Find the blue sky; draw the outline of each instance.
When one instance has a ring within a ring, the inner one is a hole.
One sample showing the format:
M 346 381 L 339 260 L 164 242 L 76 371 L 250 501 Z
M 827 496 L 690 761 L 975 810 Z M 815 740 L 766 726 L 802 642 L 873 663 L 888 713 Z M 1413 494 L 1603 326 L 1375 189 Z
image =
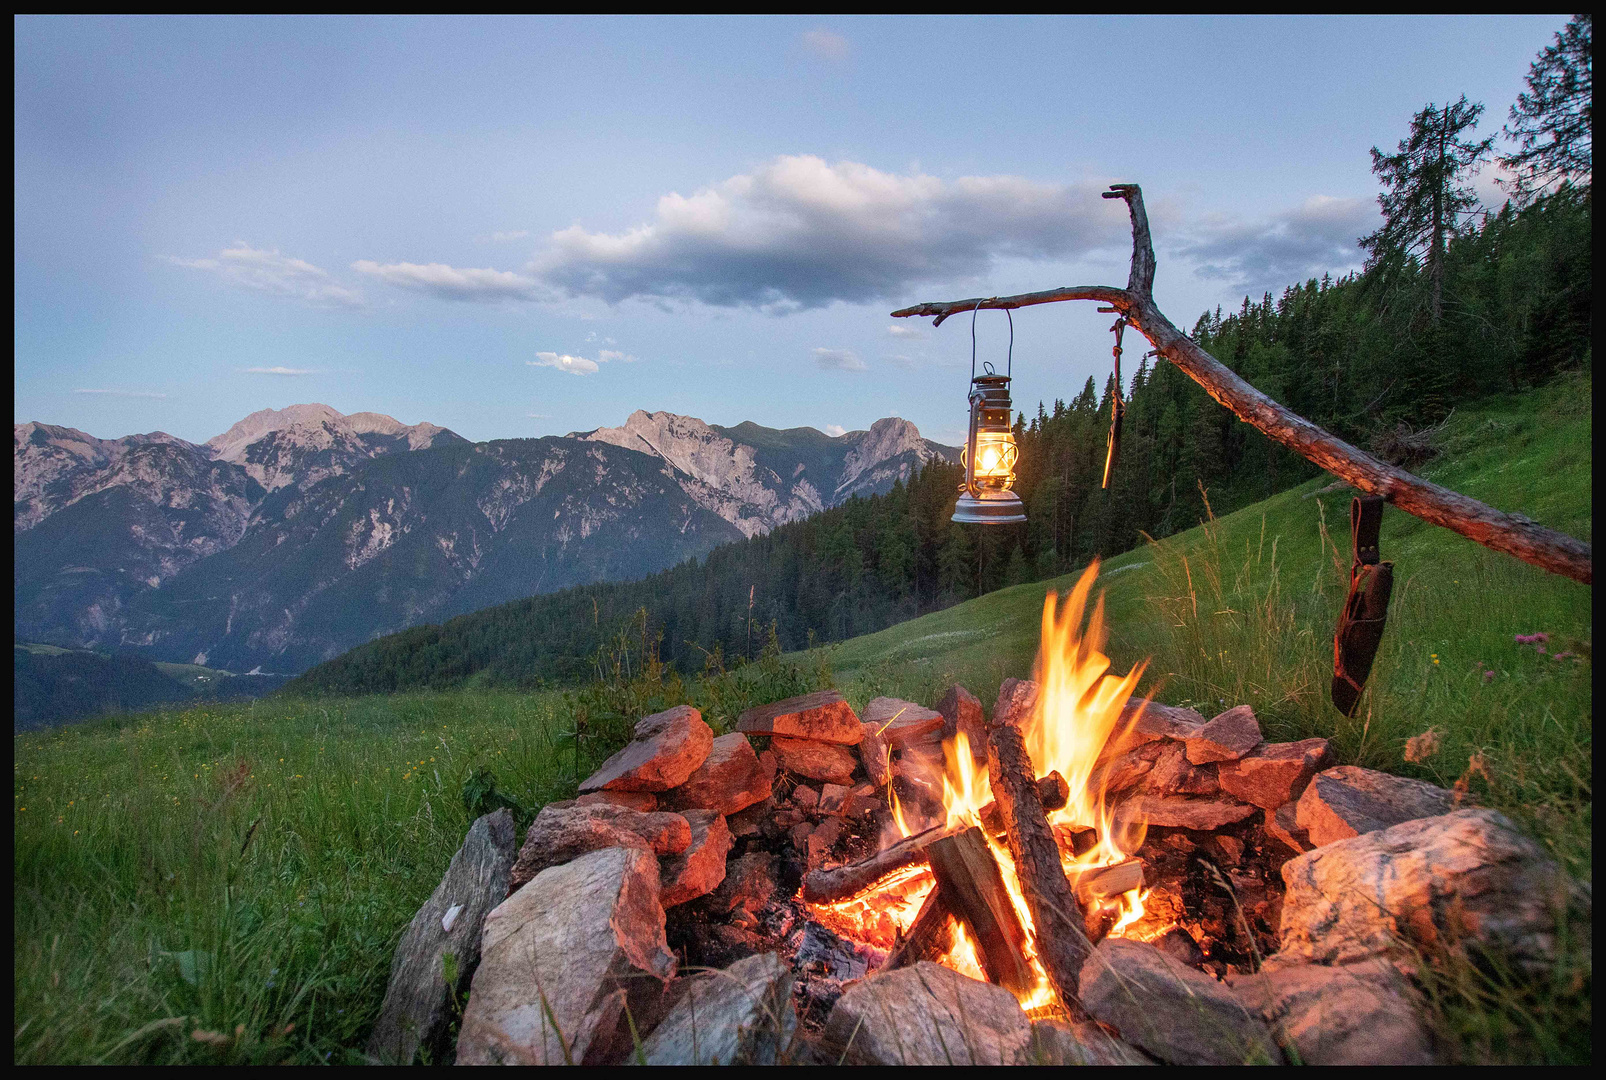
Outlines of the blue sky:
M 473 439 L 549 435 L 621 422 L 634 408 L 667 409 L 717 422 L 852 429 L 897 414 L 950 443 L 961 437 L 970 336 L 959 318 L 936 330 L 886 316 L 907 303 L 1087 283 L 1124 284 L 1129 240 L 1120 206 L 1097 199 L 1107 182 L 1142 183 L 1156 231 L 1159 304 L 1186 327 L 1203 309 L 1359 263 L 1353 240 L 1376 225 L 1370 147 L 1393 149 L 1416 109 L 1463 94 L 1488 106 L 1480 131 L 1498 131 L 1532 61 L 1568 17 L 1513 18 L 599 19 L 22 19 L 15 21 L 15 418 L 71 425 L 103 437 L 158 429 L 199 442 L 253 410 L 309 401 L 443 424 Z M 1070 396 L 1109 365 L 1108 320 L 1089 305 L 1051 305 L 1016 317 L 1016 406 Z M 982 359 L 1003 359 L 1005 320 L 984 313 L 978 326 Z

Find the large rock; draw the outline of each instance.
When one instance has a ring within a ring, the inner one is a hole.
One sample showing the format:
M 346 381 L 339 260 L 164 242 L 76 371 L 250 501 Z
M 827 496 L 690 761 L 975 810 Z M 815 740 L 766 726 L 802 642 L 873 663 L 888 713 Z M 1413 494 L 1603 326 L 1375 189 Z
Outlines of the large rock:
M 905 700 L 888 697 L 876 697 L 869 702 L 862 717 L 863 723 L 875 729 L 893 750 L 918 744 L 941 743 L 944 721 L 942 714 Z
M 725 815 L 733 814 L 770 797 L 774 770 L 767 769 L 746 735 L 737 732 L 714 738 L 706 759 L 682 785 L 666 793 L 661 800 L 666 808 L 675 810 L 710 809 Z
M 910 967 L 877 973 L 851 986 L 836 1003 L 827 1020 L 825 1036 L 834 1060 L 841 1055 L 850 1063 L 869 1065 L 1011 1065 L 1030 1061 L 1031 1024 L 1011 993 L 1000 986 L 974 980 L 938 964 L 922 961 Z
M 1184 796 L 1143 795 L 1123 801 L 1118 808 L 1120 819 L 1127 821 L 1145 820 L 1151 826 L 1184 828 L 1203 831 L 1213 830 L 1243 820 L 1257 812 L 1257 807 L 1225 798 L 1192 798 Z
M 664 856 L 660 859 L 661 905 L 666 909 L 707 894 L 720 884 L 726 874 L 726 858 L 734 842 L 724 817 L 713 810 L 688 810 L 681 814 L 690 824 L 691 841 L 686 850 L 680 854 Z
M 798 776 L 845 785 L 851 784 L 856 761 L 853 753 L 842 745 L 806 739 L 777 736 L 771 739 L 771 750 L 775 755 L 779 768 Z
M 1337 766 L 1314 776 L 1296 805 L 1296 823 L 1307 832 L 1314 846 L 1320 846 L 1408 821 L 1443 814 L 1452 809 L 1453 801 L 1449 791 L 1428 783 L 1354 766 Z
M 1373 960 L 1330 967 L 1308 964 L 1268 969 L 1233 979 L 1233 989 L 1250 1010 L 1261 1016 L 1278 1036 L 1284 1048 L 1293 1051 L 1304 1065 L 1426 1065 L 1435 1063 L 1429 1036 L 1421 1020 L 1415 993 L 1390 963 Z
M 978 698 L 961 685 L 953 684 L 935 707 L 944 719 L 943 740 L 951 740 L 960 732 L 964 732 L 974 756 L 984 760 L 986 753 L 986 723 L 982 704 Z
M 1187 754 L 1190 761 L 1197 764 L 1237 760 L 1245 755 L 1261 742 L 1261 732 L 1252 709 L 1247 705 L 1238 705 L 1220 714 L 1186 737 Z
M 518 890 L 545 868 L 567 862 L 587 852 L 615 846 L 632 846 L 644 848 L 658 855 L 680 854 L 691 844 L 691 826 L 681 814 L 664 812 L 644 813 L 605 803 L 585 806 L 548 804 L 541 810 L 529 829 L 511 874 L 510 889 Z
M 689 981 L 673 1008 L 641 1046 L 641 1060 L 647 1065 L 771 1065 L 786 1061 L 796 1027 L 796 1017 L 791 998 L 792 972 L 774 952 L 743 958 L 722 971 L 700 974 Z
M 665 939 L 656 859 L 647 850 L 617 847 L 589 853 L 569 863 L 547 869 L 493 911 L 485 920 L 482 961 L 476 972 L 458 1040 L 457 1064 L 608 1064 L 618 1061 L 630 1046 L 627 1006 L 636 1019 L 651 1014 L 676 966 Z
M 1151 945 L 1123 939 L 1106 939 L 1097 946 L 1082 969 L 1079 986 L 1082 1003 L 1092 1017 L 1117 1029 L 1123 1040 L 1170 1064 L 1239 1065 L 1249 1063 L 1281 1063 L 1282 1057 L 1263 1019 L 1249 1011 L 1232 990 L 1209 975 L 1185 965 Z
M 394 955 L 388 987 L 368 1045 L 368 1054 L 387 1064 L 412 1064 L 420 1048 L 439 1052 L 459 993 L 466 987 L 479 961 L 481 932 L 488 912 L 506 895 L 514 856 L 515 828 L 510 811 L 504 808 L 475 821 L 437 888 L 406 928 Z M 447 971 L 446 954 L 451 954 L 451 971 Z
M 1298 798 L 1314 775 L 1332 765 L 1332 756 L 1327 739 L 1313 738 L 1291 743 L 1266 744 L 1238 760 L 1218 765 L 1218 777 L 1222 790 L 1237 798 L 1272 811 Z
M 629 791 L 605 789 L 581 795 L 574 801 L 575 805 L 585 806 L 606 804 L 619 806 L 640 812 L 652 812 L 658 809 L 658 797 L 650 792 Z
M 1133 1065 L 1154 1065 L 1153 1061 L 1134 1048 L 1108 1034 L 1098 1024 L 1088 1021 L 1071 1022 L 1050 1019 L 1032 1022 L 1032 1045 L 1027 1061 L 1035 1065 L 1115 1066 Z
M 1287 887 L 1281 914 L 1281 949 L 1268 964 L 1315 962 L 1335 965 L 1392 952 L 1404 945 L 1431 952 L 1469 942 L 1494 950 L 1523 967 L 1542 967 L 1554 955 L 1558 911 L 1570 903 L 1581 903 L 1581 895 L 1562 870 L 1499 812 L 1480 808 L 1415 820 L 1320 847 L 1285 863 L 1281 871 Z
M 737 731 L 750 734 L 785 736 L 849 746 L 856 745 L 862 737 L 860 721 L 841 694 L 834 690 L 814 693 L 748 709 L 738 716 Z
M 683 705 L 644 718 L 634 726 L 635 740 L 611 757 L 578 788 L 583 793 L 606 789 L 625 791 L 663 792 L 683 784 L 705 760 L 712 746 L 713 734 L 696 708 Z

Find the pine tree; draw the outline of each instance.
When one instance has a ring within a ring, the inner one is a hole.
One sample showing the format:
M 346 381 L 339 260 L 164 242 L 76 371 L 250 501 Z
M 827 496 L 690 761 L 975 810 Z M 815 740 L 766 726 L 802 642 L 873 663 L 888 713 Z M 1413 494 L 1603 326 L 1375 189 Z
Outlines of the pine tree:
M 1526 90 L 1511 108 L 1504 134 L 1519 145 L 1516 154 L 1500 157 L 1500 163 L 1517 175 L 1504 184 L 1519 203 L 1527 203 L 1539 192 L 1558 182 L 1589 188 L 1592 178 L 1592 15 L 1576 15 L 1530 67 Z

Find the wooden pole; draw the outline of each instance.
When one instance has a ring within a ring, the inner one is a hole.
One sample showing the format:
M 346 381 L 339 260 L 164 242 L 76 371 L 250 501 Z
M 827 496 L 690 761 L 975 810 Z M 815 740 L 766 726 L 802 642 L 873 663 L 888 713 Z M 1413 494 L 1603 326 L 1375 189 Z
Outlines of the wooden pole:
M 810 870 L 804 877 L 801 897 L 809 903 L 828 903 L 852 897 L 868 889 L 884 876 L 909 865 L 927 861 L 927 847 L 950 834 L 950 830 L 939 826 L 904 838 L 871 856 L 854 863 L 835 868 Z
M 1408 513 L 1556 574 L 1592 585 L 1592 546 L 1516 514 L 1506 514 L 1476 500 L 1412 475 L 1352 446 L 1261 393 L 1178 330 L 1155 305 L 1152 293 L 1156 264 L 1140 187 L 1114 184 L 1104 197 L 1125 199 L 1129 207 L 1133 236 L 1133 252 L 1128 287 L 1078 286 L 1018 295 L 922 304 L 892 312 L 892 317 L 935 316 L 935 326 L 952 314 L 977 309 L 1009 309 L 1068 300 L 1093 300 L 1115 308 L 1146 336 L 1156 351 L 1200 384 L 1212 398 L 1263 433 L 1363 492 L 1379 495 Z

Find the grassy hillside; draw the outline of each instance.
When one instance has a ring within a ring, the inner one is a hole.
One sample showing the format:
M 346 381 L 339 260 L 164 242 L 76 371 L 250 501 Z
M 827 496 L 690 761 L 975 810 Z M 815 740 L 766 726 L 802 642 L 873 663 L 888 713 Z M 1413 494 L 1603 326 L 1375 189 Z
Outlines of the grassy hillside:
M 354 1060 L 377 1010 L 396 937 L 437 881 L 469 822 L 458 793 L 469 770 L 489 763 L 503 788 L 530 807 L 571 792 L 574 774 L 571 707 L 557 695 L 464 691 L 334 700 L 280 699 L 169 712 L 18 736 L 14 743 L 14 1057 L 16 1061 L 307 1062 Z M 1212 707 L 1250 701 L 1272 739 L 1322 733 L 1334 740 L 1342 759 L 1452 783 L 1466 774 L 1476 796 L 1517 816 L 1585 881 L 1591 871 L 1591 592 L 1391 511 L 1385 515 L 1383 554 L 1396 562 L 1396 601 L 1360 719 L 1343 720 L 1325 702 L 1334 611 L 1344 588 L 1349 493 L 1316 482 L 1110 562 L 1102 569 L 1118 669 L 1152 656 L 1145 682 L 1162 700 Z M 1591 536 L 1590 382 L 1584 377 L 1456 414 L 1427 473 L 1436 480 L 1587 539 Z M 1029 673 L 1044 591 L 1069 587 L 1070 578 L 1009 589 L 827 650 L 838 681 L 858 705 L 877 692 L 927 699 L 956 678 L 987 699 L 1003 677 Z M 1477 982 L 1441 988 L 1457 1007 L 1444 1011 L 1468 1058 L 1569 1059 L 1589 1030 L 1588 976 L 1559 968 L 1555 987 Z M 1438 751 L 1416 764 L 1402 760 L 1403 739 L 1432 728 L 1443 732 Z M 1513 639 L 1537 631 L 1549 633 L 1546 654 Z M 608 751 L 601 739 L 586 744 L 585 761 Z

